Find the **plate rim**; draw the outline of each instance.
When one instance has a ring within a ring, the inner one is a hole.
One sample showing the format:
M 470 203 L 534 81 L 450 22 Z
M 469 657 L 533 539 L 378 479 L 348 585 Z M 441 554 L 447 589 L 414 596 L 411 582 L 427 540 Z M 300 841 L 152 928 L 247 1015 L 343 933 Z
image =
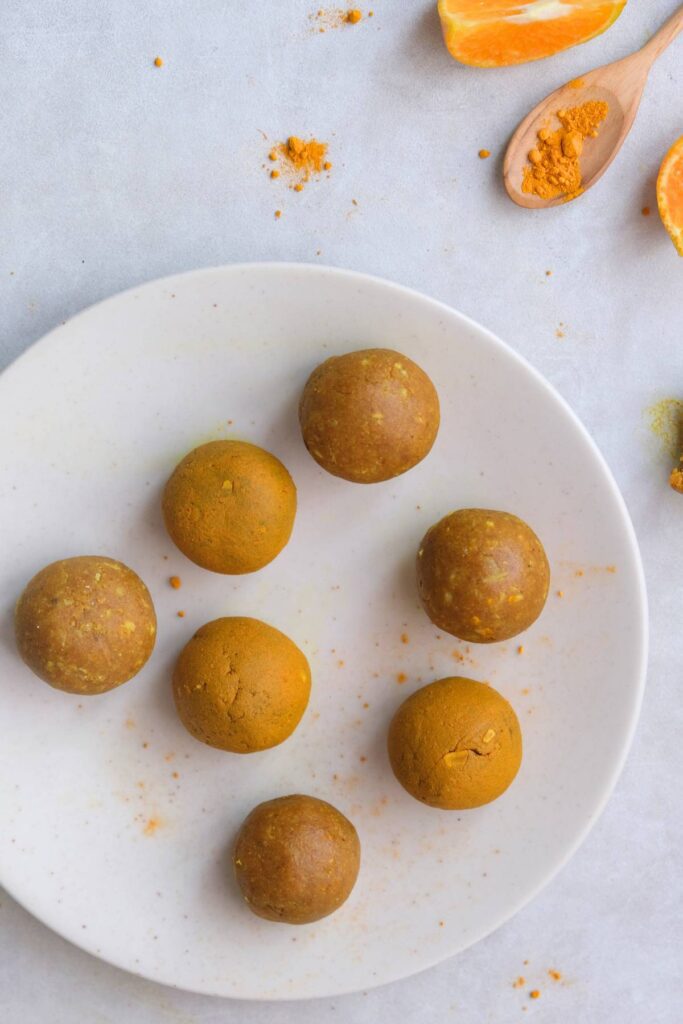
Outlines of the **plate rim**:
M 475 319 L 442 301 L 416 289 L 380 276 L 327 264 L 270 260 L 210 265 L 146 280 L 91 303 L 35 340 L 0 372 L 0 389 L 6 386 L 15 371 L 37 356 L 66 328 L 95 309 L 161 286 L 184 283 L 211 274 L 238 275 L 251 272 L 283 273 L 302 272 L 315 276 L 336 277 L 380 287 L 438 309 L 446 316 L 485 336 L 492 348 L 517 362 L 564 412 L 587 444 L 621 513 L 636 574 L 639 617 L 639 656 L 637 666 L 637 682 L 630 719 L 621 748 L 592 812 L 558 861 L 527 891 L 507 908 L 494 924 L 483 927 L 466 946 L 454 952 L 435 956 L 408 973 L 400 972 L 360 987 L 354 982 L 349 987 L 340 986 L 324 994 L 281 993 L 276 997 L 265 997 L 254 994 L 227 994 L 210 986 L 192 987 L 176 985 L 148 971 L 130 966 L 115 957 L 93 952 L 78 933 L 73 934 L 44 912 L 33 908 L 31 899 L 17 896 L 0 875 L 0 885 L 17 904 L 44 926 L 85 953 L 131 975 L 180 991 L 236 1001 L 274 1003 L 339 997 L 373 989 L 418 975 L 465 951 L 495 932 L 535 899 L 560 873 L 582 845 L 603 813 L 621 775 L 630 752 L 641 712 L 647 678 L 649 647 L 649 610 L 646 580 L 638 539 L 627 505 L 606 459 L 591 434 L 565 398 L 527 358 Z

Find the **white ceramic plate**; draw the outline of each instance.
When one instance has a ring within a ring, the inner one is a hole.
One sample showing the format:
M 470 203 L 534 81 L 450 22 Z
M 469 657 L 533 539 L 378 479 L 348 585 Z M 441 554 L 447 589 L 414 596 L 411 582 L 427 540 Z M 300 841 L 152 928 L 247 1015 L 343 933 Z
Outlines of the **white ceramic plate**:
M 148 284 L 90 308 L 34 346 L 0 378 L 0 595 L 0 878 L 11 894 L 54 930 L 102 959 L 166 984 L 223 996 L 280 999 L 338 994 L 404 977 L 461 950 L 496 928 L 532 897 L 571 855 L 602 809 L 624 761 L 638 713 L 646 662 L 646 601 L 639 553 L 625 506 L 597 449 L 565 404 L 534 370 L 485 330 L 449 308 L 393 284 L 338 270 L 295 265 L 254 265 L 205 270 Z M 54 691 L 33 677 L 16 656 L 12 635 L 12 607 L 25 582 L 48 561 L 84 553 L 110 554 L 135 568 L 151 588 L 159 616 L 158 649 L 138 678 L 108 695 L 83 699 Z M 295 406 L 310 369 L 329 354 L 375 345 L 395 347 L 420 363 L 436 382 L 442 401 L 442 427 L 433 453 L 417 469 L 390 483 L 363 487 L 327 476 L 308 456 L 299 437 Z M 211 618 L 231 614 L 259 616 L 292 636 L 311 659 L 314 683 L 310 707 L 294 737 L 273 751 L 242 757 L 215 751 L 190 738 L 174 715 L 169 679 L 175 656 L 197 627 Z M 546 545 L 553 571 L 552 595 L 539 622 L 518 641 L 474 649 L 436 632 L 417 605 L 414 554 L 426 527 L 455 507 L 508 509 L 528 520 Z M 176 551 L 161 526 L 159 491 L 180 456 L 201 442 L 224 437 L 246 438 L 274 451 L 290 469 L 299 489 L 299 511 L 292 542 L 268 568 L 250 577 L 228 578 L 201 571 Z M 524 734 L 524 765 L 512 788 L 494 805 L 464 813 L 437 812 L 413 801 L 393 780 L 384 750 L 387 724 L 395 708 L 419 684 L 453 673 L 491 681 L 517 708 Z M 350 900 L 337 914 L 315 925 L 298 928 L 259 921 L 239 900 L 231 875 L 229 848 L 238 823 L 257 802 L 294 791 L 317 795 L 337 805 L 358 827 L 364 851 L 360 878 Z M 182 576 L 181 591 L 169 588 L 170 574 Z

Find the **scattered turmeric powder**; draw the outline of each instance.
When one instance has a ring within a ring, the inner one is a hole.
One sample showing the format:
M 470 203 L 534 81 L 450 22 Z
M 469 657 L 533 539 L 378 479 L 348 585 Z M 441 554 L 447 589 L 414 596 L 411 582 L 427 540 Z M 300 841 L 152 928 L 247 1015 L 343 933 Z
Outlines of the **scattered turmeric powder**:
M 270 171 L 270 177 L 277 180 L 281 175 L 287 178 L 294 191 L 300 192 L 313 175 L 320 175 L 323 170 L 328 171 L 332 169 L 332 164 L 326 157 L 328 145 L 314 138 L 305 140 L 297 136 L 290 136 L 286 142 L 279 143 L 269 152 L 269 160 L 274 161 L 279 161 L 279 167 Z
M 558 971 L 554 969 L 549 969 L 548 974 L 553 981 L 562 981 L 562 974 Z
M 529 994 L 531 999 L 539 999 L 541 994 L 539 990 L 535 989 L 536 990 L 532 990 Z
M 491 155 L 490 151 L 486 149 L 480 149 L 478 153 L 479 158 L 483 160 L 489 158 Z
M 513 984 L 512 987 L 516 989 L 522 988 L 526 984 L 526 980 L 523 976 L 519 976 Z
M 397 683 L 402 684 L 406 682 L 407 681 L 407 677 L 405 673 L 402 672 L 397 674 L 396 679 Z
M 339 28 L 345 25 L 354 25 L 361 21 L 363 16 L 362 11 L 356 8 L 338 8 L 324 9 L 322 8 L 309 15 L 309 21 L 313 22 L 314 27 L 313 30 L 320 33 L 325 33 L 327 29 L 334 29 Z M 375 14 L 369 12 L 367 17 L 371 17 Z
M 179 610 L 177 613 L 177 617 L 182 618 L 184 618 L 186 613 L 182 610 Z
M 159 56 L 155 57 L 154 62 L 153 62 L 155 67 L 159 68 L 163 66 L 163 62 L 162 57 Z
M 177 576 L 171 576 L 169 579 L 170 586 L 174 589 L 180 589 L 182 585 L 181 579 Z
M 275 219 L 280 219 L 282 215 L 282 211 L 280 210 L 276 210 L 274 215 L 275 217 Z
M 404 644 L 408 644 L 409 642 L 409 636 L 406 632 L 402 633 L 400 638 L 403 645 Z
M 580 162 L 586 139 L 596 137 L 601 123 L 607 116 L 609 109 L 607 102 L 592 100 L 577 107 L 559 110 L 557 116 L 560 122 L 560 128 L 554 131 L 544 127 L 537 133 L 538 143 L 528 154 L 529 166 L 525 167 L 522 186 L 522 191 L 549 201 L 563 196 L 567 202 L 583 192 Z
M 641 211 L 642 216 L 646 217 L 650 215 L 651 211 L 650 207 L 648 206 L 644 206 Z
M 520 655 L 524 654 L 524 650 L 525 650 L 523 645 L 519 645 L 517 649 L 517 653 Z

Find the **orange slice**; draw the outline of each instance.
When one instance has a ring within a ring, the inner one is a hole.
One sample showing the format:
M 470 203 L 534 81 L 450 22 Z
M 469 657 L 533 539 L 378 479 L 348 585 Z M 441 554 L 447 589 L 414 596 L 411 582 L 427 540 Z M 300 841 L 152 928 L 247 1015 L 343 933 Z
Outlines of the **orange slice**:
M 464 64 L 482 67 L 497 67 L 523 63 L 547 57 L 593 38 L 612 26 L 628 0 L 437 0 L 445 42 L 452 56 Z
M 665 157 L 660 170 L 657 183 L 657 197 L 660 216 L 679 254 L 683 257 L 683 136 L 673 146 Z

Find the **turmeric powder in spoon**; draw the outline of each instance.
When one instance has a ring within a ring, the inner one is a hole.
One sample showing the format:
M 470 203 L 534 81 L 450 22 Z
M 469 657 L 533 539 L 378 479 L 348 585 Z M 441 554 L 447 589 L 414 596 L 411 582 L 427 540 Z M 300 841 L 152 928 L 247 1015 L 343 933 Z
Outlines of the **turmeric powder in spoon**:
M 599 127 L 608 114 L 608 104 L 603 101 L 591 100 L 577 107 L 557 111 L 560 127 L 554 131 L 544 127 L 537 133 L 538 143 L 528 154 L 529 166 L 525 167 L 522 191 L 549 200 L 564 196 L 568 202 L 582 193 L 582 176 L 580 162 L 585 140 L 597 136 Z

